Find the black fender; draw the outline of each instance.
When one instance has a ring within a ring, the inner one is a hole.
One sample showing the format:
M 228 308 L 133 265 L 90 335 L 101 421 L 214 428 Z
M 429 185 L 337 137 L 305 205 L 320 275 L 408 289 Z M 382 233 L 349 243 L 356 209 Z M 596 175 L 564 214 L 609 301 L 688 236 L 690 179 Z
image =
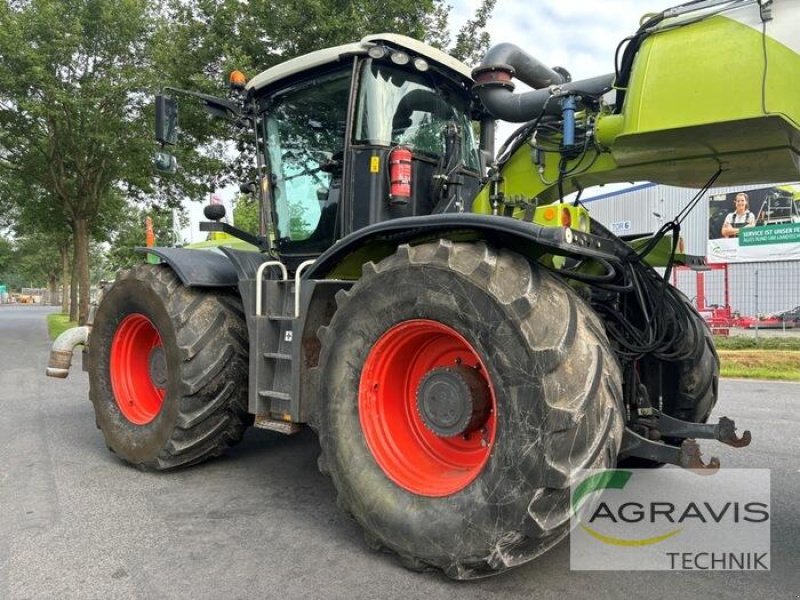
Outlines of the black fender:
M 136 248 L 137 252 L 152 254 L 158 257 L 171 268 L 178 276 L 183 284 L 188 287 L 233 287 L 237 286 L 239 279 L 236 269 L 227 256 L 212 250 L 201 250 L 182 248 L 158 247 L 150 248 Z
M 322 279 L 326 278 L 359 279 L 362 265 L 368 261 L 376 262 L 392 254 L 399 245 L 406 243 L 414 244 L 441 238 L 457 241 L 483 240 L 496 247 L 507 248 L 531 259 L 535 259 L 544 254 L 551 253 L 568 256 L 619 261 L 618 241 L 599 236 L 564 228 L 546 227 L 509 217 L 464 213 L 442 214 L 402 218 L 386 221 L 363 228 L 341 239 L 319 257 L 316 261 L 302 276 L 306 279 Z

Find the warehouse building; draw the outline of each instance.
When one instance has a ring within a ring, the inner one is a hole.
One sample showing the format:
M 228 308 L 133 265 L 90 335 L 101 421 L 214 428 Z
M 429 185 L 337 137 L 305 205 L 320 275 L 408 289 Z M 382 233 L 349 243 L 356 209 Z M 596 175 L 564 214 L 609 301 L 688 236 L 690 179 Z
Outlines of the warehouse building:
M 713 188 L 704 194 L 682 223 L 681 232 L 687 253 L 704 256 L 714 268 L 698 277 L 696 273 L 678 269 L 672 281 L 702 309 L 725 304 L 726 296 L 732 310 L 741 314 L 760 315 L 783 311 L 800 305 L 800 185 L 776 184 L 757 188 L 727 187 Z M 666 222 L 673 220 L 699 194 L 698 190 L 649 183 L 631 186 L 625 190 L 603 193 L 603 187 L 593 189 L 597 194 L 588 193 L 582 200 L 593 217 L 618 235 L 644 235 L 656 231 Z M 748 193 L 750 218 L 758 223 L 739 238 L 727 239 L 720 233 L 725 219 L 734 209 L 735 196 L 742 192 Z

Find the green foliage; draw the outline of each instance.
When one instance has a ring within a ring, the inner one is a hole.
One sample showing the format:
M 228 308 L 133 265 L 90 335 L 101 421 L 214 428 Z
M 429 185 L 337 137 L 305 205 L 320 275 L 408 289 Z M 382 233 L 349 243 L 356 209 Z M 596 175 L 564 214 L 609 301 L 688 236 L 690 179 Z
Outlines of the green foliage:
M 5 3 L 0 9 L 0 193 L 10 194 L 18 216 L 30 232 L 56 232 L 63 239 L 71 232 L 74 244 L 75 283 L 79 284 L 79 315 L 82 321 L 88 313 L 89 285 L 89 239 L 105 223 L 115 222 L 106 216 L 120 207 L 121 190 L 130 197 L 152 191 L 150 156 L 152 145 L 147 93 L 153 73 L 149 50 L 152 26 L 147 0 L 38 0 L 30 2 Z
M 57 251 L 73 244 L 84 306 L 90 267 L 96 272 L 123 267 L 136 259 L 129 249 L 141 243 L 143 212 L 130 209 L 130 202 L 147 198 L 149 204 L 174 208 L 187 197 L 198 198 L 220 184 L 252 176 L 252 135 L 235 140 L 241 156 L 230 166 L 232 130 L 227 123 L 212 120 L 192 102 L 181 102 L 181 144 L 173 149 L 181 167 L 176 176 L 161 178 L 152 169 L 152 95 L 166 85 L 225 96 L 225 75 L 235 68 L 253 74 L 291 58 L 321 48 L 355 41 L 368 34 L 384 31 L 405 34 L 450 51 L 469 63 L 489 44 L 484 28 L 496 0 L 484 0 L 473 18 L 465 23 L 452 46 L 447 32 L 450 7 L 442 0 L 387 0 L 379 4 L 347 0 L 302 0 L 284 3 L 229 0 L 32 0 L 0 3 L 0 225 L 13 229 L 17 242 L 0 242 L 0 276 L 27 279 L 50 278 L 62 262 Z M 89 264 L 90 239 L 111 244 L 109 265 Z M 238 209 L 250 216 L 236 216 L 236 225 L 257 232 L 258 212 L 253 202 Z M 310 227 L 301 214 L 290 214 L 290 228 L 299 235 Z M 155 215 L 158 242 L 172 242 L 160 221 L 164 215 Z
M 47 316 L 48 333 L 51 340 L 53 340 L 66 330 L 79 324 L 75 321 L 70 321 L 67 314 L 52 313 Z
M 258 234 L 259 226 L 259 218 L 258 201 L 251 196 L 247 195 L 240 195 L 236 201 L 233 208 L 233 222 L 236 227 L 252 234 Z
M 44 200 L 58 203 L 67 219 L 94 216 L 110 198 L 109 193 L 118 183 L 127 186 L 129 194 L 151 190 L 150 150 L 152 146 L 147 107 L 149 100 L 145 94 L 150 82 L 147 54 L 150 24 L 145 0 L 40 0 L 35 2 L 6 5 L 0 12 L 0 92 L 2 99 L 0 118 L 5 126 L 0 135 L 5 179 L 22 178 L 28 186 L 17 186 L 16 193 L 31 187 L 37 195 L 45 191 L 52 195 Z
M 495 7 L 496 0 L 482 0 L 473 18 L 467 20 L 461 27 L 456 36 L 455 43 L 451 45 L 447 29 L 447 14 L 439 18 L 439 33 L 432 33 L 438 37 L 430 42 L 470 66 L 477 66 L 490 45 L 490 35 L 485 30 L 487 24 Z
M 13 252 L 13 246 L 11 242 L 4 237 L 0 236 L 0 282 L 6 283 L 8 278 L 8 274 L 13 266 L 14 259 Z
M 135 251 L 135 247 L 142 247 L 146 245 L 146 220 L 148 216 L 152 219 L 156 245 L 163 246 L 174 246 L 178 241 L 175 234 L 176 228 L 182 225 L 184 219 L 181 214 L 174 213 L 172 209 L 155 206 L 148 208 L 129 206 L 125 208 L 123 220 L 117 225 L 117 229 L 110 238 L 110 246 L 106 253 L 106 262 L 103 266 L 104 278 L 110 279 L 115 272 L 124 269 L 129 268 L 144 261 L 144 255 Z
M 426 42 L 468 62 L 476 62 L 490 42 L 485 27 L 497 0 L 483 0 L 476 12 L 460 29 L 454 45 L 448 34 L 450 7 L 444 0 L 386 0 L 380 3 L 358 2 L 351 0 L 302 0 L 278 3 L 266 0 L 252 0 L 246 3 L 238 0 L 169 0 L 159 14 L 161 25 L 156 33 L 155 58 L 166 84 L 220 94 L 225 94 L 225 76 L 235 68 L 253 74 L 289 59 L 323 48 L 357 41 L 366 35 L 383 32 L 403 34 Z
M 259 227 L 259 218 L 258 201 L 250 196 L 241 195 L 237 200 L 234 206 L 233 213 L 234 217 L 233 222 L 236 227 L 253 234 L 257 234 Z M 305 217 L 304 210 L 304 205 L 301 203 L 289 203 L 289 227 L 291 239 L 306 239 L 313 233 L 313 229 Z
M 303 203 L 289 203 L 289 235 L 292 240 L 301 240 L 306 239 L 314 233 L 314 228 L 310 222 L 306 219 L 306 205 Z
M 55 281 L 60 274 L 61 266 L 61 260 L 58 248 L 52 245 L 51 240 L 47 234 L 32 234 L 18 239 L 15 248 L 15 269 L 19 277 L 23 279 L 27 285 L 34 287 L 46 287 L 50 281 Z
M 59 278 L 61 267 L 61 260 L 58 247 L 52 245 L 50 237 L 46 234 L 36 233 L 10 240 L 0 237 L 0 282 L 5 283 L 14 288 L 29 287 L 46 287 Z

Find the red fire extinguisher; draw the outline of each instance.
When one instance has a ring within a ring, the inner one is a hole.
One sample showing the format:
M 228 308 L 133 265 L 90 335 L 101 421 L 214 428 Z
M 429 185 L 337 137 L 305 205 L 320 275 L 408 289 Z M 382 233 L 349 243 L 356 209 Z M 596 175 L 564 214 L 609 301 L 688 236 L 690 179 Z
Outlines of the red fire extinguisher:
M 404 206 L 408 204 L 411 198 L 412 162 L 412 152 L 406 147 L 399 146 L 392 149 L 389 155 L 390 195 L 390 207 Z

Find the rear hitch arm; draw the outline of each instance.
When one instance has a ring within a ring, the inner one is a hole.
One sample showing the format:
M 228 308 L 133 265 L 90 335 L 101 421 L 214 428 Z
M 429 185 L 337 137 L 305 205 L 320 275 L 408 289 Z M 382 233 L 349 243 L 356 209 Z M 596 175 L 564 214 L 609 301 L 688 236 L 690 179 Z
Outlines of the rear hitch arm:
M 648 459 L 656 462 L 675 465 L 683 468 L 702 471 L 713 471 L 719 469 L 721 463 L 717 457 L 712 457 L 707 464 L 703 462 L 701 449 L 694 439 L 685 439 L 679 447 L 646 438 L 631 430 L 626 428 L 623 437 L 622 447 L 619 454 L 620 458 L 634 457 Z
M 695 439 L 714 439 L 735 448 L 745 447 L 750 444 L 752 437 L 749 431 L 745 431 L 740 438 L 737 435 L 734 421 L 726 417 L 720 418 L 719 422 L 714 424 L 686 422 L 667 415 L 655 409 L 648 409 L 648 417 L 645 422 L 649 430 L 647 438 L 627 427 L 624 434 L 620 457 L 638 457 L 691 469 L 706 470 L 719 469 L 720 463 L 718 458 L 712 457 L 707 464 L 703 462 L 700 448 Z M 662 437 L 683 439 L 680 446 L 672 445 L 659 441 Z
M 667 415 L 658 411 L 654 410 L 654 415 L 657 420 L 656 428 L 661 432 L 662 436 L 670 437 L 685 438 L 714 439 L 732 447 L 739 448 L 748 446 L 752 439 L 750 431 L 745 431 L 740 438 L 736 434 L 736 428 L 734 420 L 722 416 L 716 424 L 686 422 Z

